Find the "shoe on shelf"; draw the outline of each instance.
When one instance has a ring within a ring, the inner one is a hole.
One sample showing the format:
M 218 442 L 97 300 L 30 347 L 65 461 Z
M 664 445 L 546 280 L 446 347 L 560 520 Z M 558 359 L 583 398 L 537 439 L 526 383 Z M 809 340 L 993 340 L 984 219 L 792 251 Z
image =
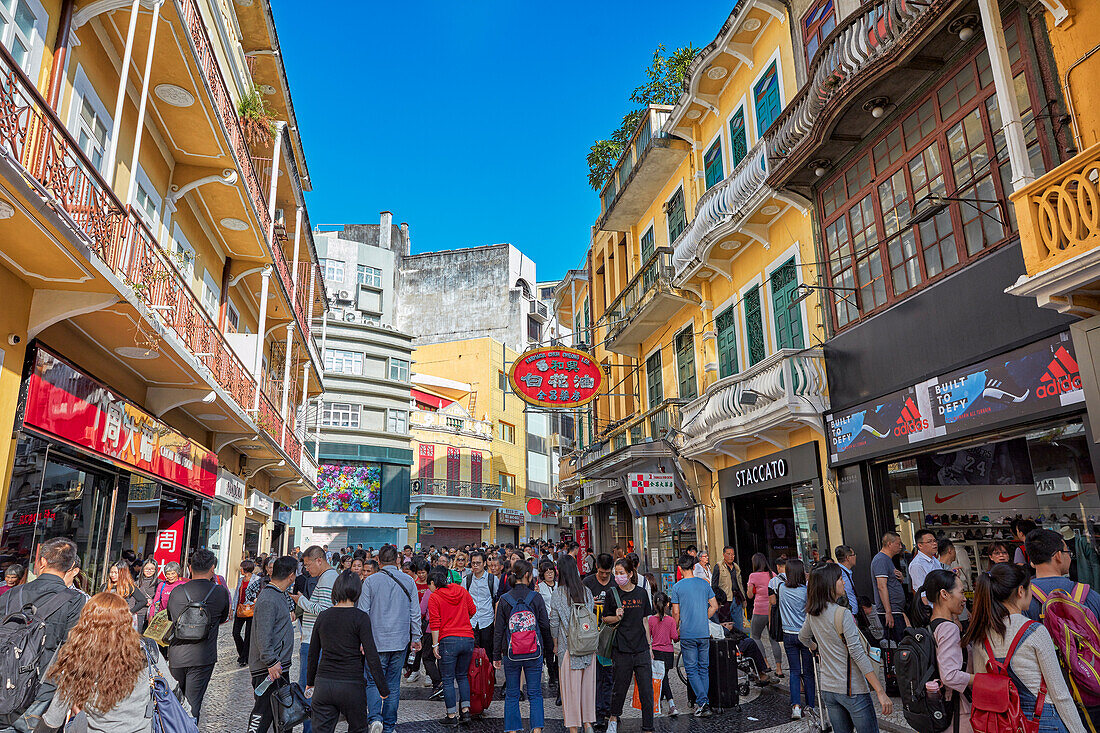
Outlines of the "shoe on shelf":
M 710 717 L 714 714 L 709 704 L 705 704 L 696 711 L 695 716 L 699 718 L 705 718 Z
M 381 720 L 376 720 L 371 722 L 369 726 L 368 733 L 382 733 L 383 729 L 383 724 Z
M 802 710 L 801 706 L 796 704 L 792 706 L 792 710 L 791 717 L 792 720 L 799 720 L 803 717 Z

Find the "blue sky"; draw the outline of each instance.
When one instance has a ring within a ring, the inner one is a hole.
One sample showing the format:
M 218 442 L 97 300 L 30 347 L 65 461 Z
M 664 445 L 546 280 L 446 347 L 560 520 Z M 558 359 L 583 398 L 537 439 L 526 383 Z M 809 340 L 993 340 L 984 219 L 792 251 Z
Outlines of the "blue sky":
M 554 279 L 581 263 L 600 202 L 587 183 L 586 153 L 593 140 L 610 134 L 627 110 L 630 90 L 642 83 L 654 46 L 706 45 L 714 38 L 732 4 L 689 3 L 696 13 L 673 12 L 667 2 L 592 0 L 588 2 L 528 3 L 517 0 L 337 2 L 321 13 L 316 4 L 287 0 L 272 0 L 313 186 L 308 203 L 313 224 L 376 223 L 380 210 L 393 210 L 395 222 L 409 222 L 414 252 L 511 241 L 537 263 L 539 279 Z

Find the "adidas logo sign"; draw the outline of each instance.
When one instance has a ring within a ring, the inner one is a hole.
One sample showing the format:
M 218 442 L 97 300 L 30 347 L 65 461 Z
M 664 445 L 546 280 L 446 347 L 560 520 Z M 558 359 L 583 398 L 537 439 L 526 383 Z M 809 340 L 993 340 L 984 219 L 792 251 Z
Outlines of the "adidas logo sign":
M 929 428 L 929 422 L 921 416 L 919 409 L 911 397 L 906 397 L 905 405 L 897 421 L 897 426 L 892 430 L 895 436 L 903 436 L 913 433 L 920 432 Z
M 1081 381 L 1079 367 L 1075 359 L 1064 346 L 1060 346 L 1054 356 L 1040 380 L 1040 384 L 1036 391 L 1040 398 L 1051 397 L 1081 389 Z

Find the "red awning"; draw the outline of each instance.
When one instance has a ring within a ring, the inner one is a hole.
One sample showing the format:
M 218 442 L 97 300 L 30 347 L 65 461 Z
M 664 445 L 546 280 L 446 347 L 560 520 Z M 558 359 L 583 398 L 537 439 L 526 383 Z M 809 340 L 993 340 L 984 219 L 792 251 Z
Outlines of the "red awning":
M 411 391 L 412 396 L 417 403 L 427 405 L 436 409 L 440 409 L 452 403 L 454 401 L 439 396 L 421 391 L 414 388 Z

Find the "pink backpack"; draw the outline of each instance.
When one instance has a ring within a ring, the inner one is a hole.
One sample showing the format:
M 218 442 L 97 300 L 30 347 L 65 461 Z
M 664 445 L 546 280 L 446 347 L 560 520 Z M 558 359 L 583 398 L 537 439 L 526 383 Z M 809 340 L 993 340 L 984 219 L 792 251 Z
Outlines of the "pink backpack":
M 1078 704 L 1088 707 L 1100 705 L 1100 624 L 1092 611 L 1082 604 L 1090 589 L 1087 584 L 1076 583 L 1071 593 L 1061 588 L 1046 594 L 1033 583 L 1031 587 L 1034 596 L 1042 605 L 1040 620 L 1051 635 L 1058 652 L 1072 692 Z

